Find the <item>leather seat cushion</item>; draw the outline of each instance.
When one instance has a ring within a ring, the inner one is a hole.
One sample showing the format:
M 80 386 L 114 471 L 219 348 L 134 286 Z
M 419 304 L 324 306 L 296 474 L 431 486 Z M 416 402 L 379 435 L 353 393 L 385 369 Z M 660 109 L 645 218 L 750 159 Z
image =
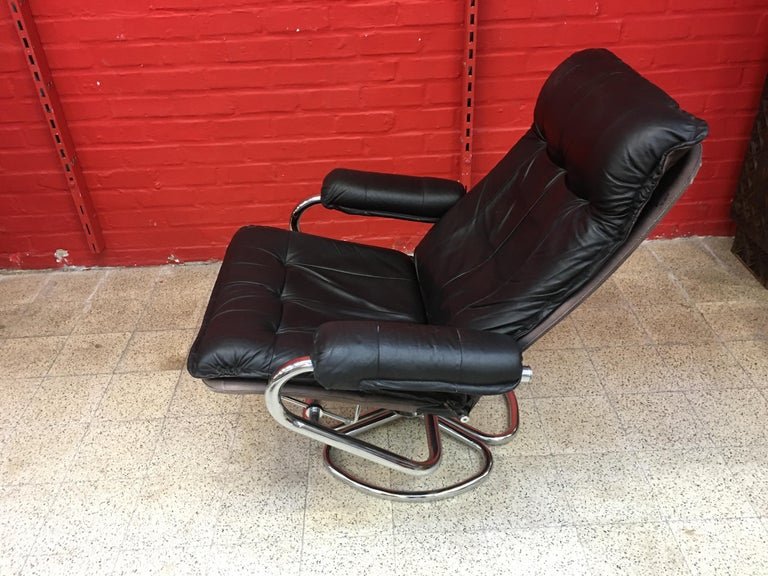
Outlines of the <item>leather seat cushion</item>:
M 425 316 L 412 259 L 401 252 L 271 228 L 250 226 L 239 229 L 228 248 L 199 333 L 188 358 L 188 369 L 193 376 L 201 378 L 241 377 L 265 380 L 285 363 L 297 357 L 309 355 L 315 330 L 324 322 L 340 320 L 380 320 L 425 323 Z

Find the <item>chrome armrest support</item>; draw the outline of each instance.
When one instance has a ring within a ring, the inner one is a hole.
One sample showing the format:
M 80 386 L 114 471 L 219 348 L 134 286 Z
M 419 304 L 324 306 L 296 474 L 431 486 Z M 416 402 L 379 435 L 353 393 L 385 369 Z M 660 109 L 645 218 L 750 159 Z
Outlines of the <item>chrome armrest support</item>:
M 310 207 L 321 203 L 321 196 L 317 195 L 306 199 L 299 203 L 294 209 L 291 214 L 290 221 L 290 229 L 296 232 L 300 231 L 299 222 L 303 213 Z
M 434 472 L 439 465 L 441 456 L 441 445 L 436 415 L 428 415 L 424 417 L 429 456 L 423 461 L 412 460 L 354 437 L 351 430 L 345 430 L 346 426 L 335 429 L 329 428 L 293 413 L 286 409 L 281 396 L 281 388 L 294 377 L 314 371 L 310 357 L 301 357 L 289 362 L 282 367 L 270 378 L 265 391 L 265 401 L 268 411 L 279 424 L 295 432 L 373 462 L 404 473 L 421 476 Z M 399 414 L 383 410 L 380 419 L 376 420 L 376 426 L 401 417 Z M 364 418 L 355 425 L 349 425 L 359 433 L 362 425 L 372 428 L 371 418 Z

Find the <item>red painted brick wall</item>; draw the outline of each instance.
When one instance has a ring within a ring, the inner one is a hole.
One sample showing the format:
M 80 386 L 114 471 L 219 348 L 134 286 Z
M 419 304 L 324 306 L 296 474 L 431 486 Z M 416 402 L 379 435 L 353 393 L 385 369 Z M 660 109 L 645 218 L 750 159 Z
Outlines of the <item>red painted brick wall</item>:
M 67 249 L 69 265 L 146 264 L 219 258 L 233 230 L 245 223 L 285 226 L 293 204 L 317 192 L 324 173 L 337 166 L 459 178 L 459 140 L 464 0 L 377 0 L 325 2 L 305 0 L 270 3 L 245 0 L 80 0 L 68 3 L 32 0 L 32 7 L 104 233 L 107 250 L 98 257 L 88 251 L 37 103 L 6 5 L 0 11 L 0 267 L 55 267 L 54 250 Z M 768 15 L 764 0 L 479 0 L 474 173 L 479 178 L 529 126 L 535 97 L 548 72 L 572 51 L 589 46 L 607 46 L 674 95 L 684 107 L 710 121 L 712 135 L 705 148 L 705 164 L 696 183 L 656 232 L 665 235 L 729 233 L 728 211 L 768 62 Z M 419 224 L 356 218 L 315 208 L 308 214 L 306 230 L 403 249 L 411 249 L 425 229 Z

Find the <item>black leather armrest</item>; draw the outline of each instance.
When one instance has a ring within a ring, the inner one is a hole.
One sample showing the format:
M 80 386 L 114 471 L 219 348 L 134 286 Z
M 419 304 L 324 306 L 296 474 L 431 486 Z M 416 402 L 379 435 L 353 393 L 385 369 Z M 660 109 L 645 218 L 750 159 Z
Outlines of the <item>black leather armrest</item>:
M 451 327 L 370 321 L 339 321 L 322 324 L 316 332 L 311 357 L 314 367 L 314 378 L 322 386 L 328 389 L 371 391 L 443 392 L 479 395 L 498 394 L 511 390 L 519 383 L 522 373 L 521 352 L 514 339 L 506 335 Z
M 383 216 L 425 222 L 435 222 L 465 194 L 465 188 L 458 182 L 440 178 L 411 176 L 379 173 L 336 168 L 325 177 L 321 191 L 321 201 L 324 207 L 356 215 Z

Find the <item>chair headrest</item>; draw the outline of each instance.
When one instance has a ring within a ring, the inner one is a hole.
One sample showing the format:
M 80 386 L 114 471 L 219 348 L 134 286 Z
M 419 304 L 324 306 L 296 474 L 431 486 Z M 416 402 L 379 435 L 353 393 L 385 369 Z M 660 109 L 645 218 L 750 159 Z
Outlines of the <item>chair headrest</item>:
M 631 213 L 645 203 L 668 164 L 679 156 L 677 152 L 703 140 L 708 132 L 707 123 L 680 109 L 677 103 L 659 88 L 641 76 L 612 53 L 604 49 L 590 49 L 575 53 L 555 69 L 542 88 L 534 113 L 534 128 L 547 143 L 547 151 L 552 161 L 566 170 L 566 182 L 571 191 L 585 199 L 606 216 Z

